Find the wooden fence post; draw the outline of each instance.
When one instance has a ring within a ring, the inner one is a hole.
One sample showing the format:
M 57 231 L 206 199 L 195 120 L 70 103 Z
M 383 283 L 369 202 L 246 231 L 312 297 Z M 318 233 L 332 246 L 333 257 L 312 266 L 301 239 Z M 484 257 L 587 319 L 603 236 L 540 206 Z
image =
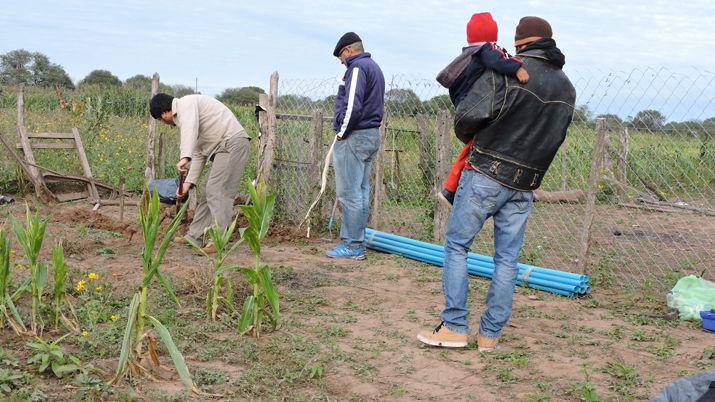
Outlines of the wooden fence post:
M 259 153 L 259 165 L 258 176 L 268 184 L 275 156 L 275 141 L 277 124 L 276 119 L 276 112 L 278 93 L 278 83 L 279 77 L 278 72 L 272 72 L 270 79 L 270 87 L 268 96 L 259 96 L 259 103 L 266 111 L 262 122 L 259 115 L 259 124 L 263 123 L 261 127 L 265 141 L 262 137 Z
M 158 156 L 157 160 L 158 166 L 158 178 L 166 178 L 166 147 L 164 135 L 163 131 L 159 133 L 158 144 Z M 157 91 L 158 93 L 159 78 L 157 74 Z M 152 92 L 154 92 L 153 89 L 153 81 L 152 84 Z M 153 95 L 156 93 L 152 93 L 152 97 Z
M 312 134 L 309 138 L 309 152 L 311 160 L 306 183 L 312 183 L 307 190 L 306 188 L 309 202 L 315 199 L 320 189 L 323 166 L 323 162 L 325 158 L 323 143 L 323 115 L 321 109 L 314 109 L 312 116 Z M 316 219 L 311 218 L 308 225 L 319 228 L 322 227 L 323 220 L 322 207 L 322 196 L 320 202 L 315 206 L 313 216 L 317 215 Z
M 147 142 L 147 155 L 145 173 L 145 179 L 147 183 L 155 178 L 154 152 L 156 129 L 156 120 L 150 116 L 149 119 L 149 124 Z M 154 73 L 152 80 L 151 95 L 152 97 L 157 94 L 159 85 L 159 73 Z
M 449 125 L 451 118 L 450 111 L 444 110 L 439 112 L 437 119 L 435 133 L 436 167 L 436 179 L 435 184 L 430 195 L 432 196 L 439 188 L 446 179 L 451 167 L 452 162 L 451 157 L 451 145 L 449 129 Z M 435 200 L 433 235 L 433 240 L 439 243 L 443 242 L 450 211 L 451 210 L 440 202 Z
M 588 267 L 587 260 L 589 251 L 591 232 L 594 215 L 594 210 L 596 198 L 598 190 L 598 183 L 601 177 L 601 170 L 604 162 L 605 140 L 606 131 L 604 125 L 605 119 L 597 119 L 596 135 L 589 178 L 588 189 L 586 196 L 586 205 L 580 242 L 579 263 L 579 272 L 586 273 Z
M 616 180 L 620 183 L 627 183 L 627 163 L 626 163 L 629 151 L 629 135 L 628 130 L 625 126 L 619 130 L 619 138 L 618 159 L 616 165 L 616 173 L 615 171 Z M 625 189 L 621 189 L 623 190 L 621 196 L 625 196 Z
M 380 145 L 377 154 L 372 163 L 374 189 L 373 200 L 369 223 L 372 228 L 378 230 L 380 223 L 380 218 L 382 202 L 385 196 L 384 179 L 384 166 L 385 146 L 388 123 L 386 116 L 383 116 L 380 128 Z
M 419 155 L 420 155 L 419 164 L 423 185 L 427 190 L 428 194 L 432 191 L 434 178 L 432 166 L 430 164 L 431 160 L 429 152 L 429 127 L 427 117 L 423 114 L 419 114 L 417 117 L 418 137 Z
M 17 127 L 24 126 L 24 85 L 20 84 L 18 89 L 17 96 L 16 104 L 17 108 Z
M 20 84 L 17 95 L 17 132 L 20 138 L 20 143 L 21 143 L 25 159 L 31 164 L 27 166 L 32 177 L 32 182 L 44 182 L 39 169 L 32 165 L 36 164 L 27 135 L 28 134 L 22 133 L 26 130 L 24 124 L 24 85 Z M 40 194 L 36 192 L 39 197 Z

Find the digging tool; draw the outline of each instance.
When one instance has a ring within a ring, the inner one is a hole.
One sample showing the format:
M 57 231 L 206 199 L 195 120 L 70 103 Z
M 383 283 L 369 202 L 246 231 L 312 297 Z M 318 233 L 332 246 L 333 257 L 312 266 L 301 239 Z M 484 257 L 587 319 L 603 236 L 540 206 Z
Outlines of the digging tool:
M 181 208 L 181 201 L 184 196 L 183 192 L 183 186 L 185 179 L 185 173 L 183 172 L 179 172 L 179 177 L 178 194 L 176 200 L 175 213 L 178 215 Z M 185 220 L 186 216 L 184 215 L 183 221 L 185 222 Z

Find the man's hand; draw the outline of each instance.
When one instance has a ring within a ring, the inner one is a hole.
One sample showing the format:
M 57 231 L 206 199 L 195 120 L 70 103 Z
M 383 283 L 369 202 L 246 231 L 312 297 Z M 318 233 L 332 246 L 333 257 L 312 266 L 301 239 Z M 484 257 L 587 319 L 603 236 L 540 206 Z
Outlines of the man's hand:
M 188 182 L 184 182 L 182 186 L 179 188 L 177 188 L 176 195 L 178 199 L 185 199 L 188 195 L 189 192 L 193 184 Z
M 516 74 L 516 78 L 518 79 L 521 84 L 523 84 L 527 83 L 529 79 L 529 75 L 527 71 L 522 67 L 517 70 Z
M 188 167 L 186 166 L 190 163 L 190 159 L 185 157 L 184 157 L 177 163 L 176 167 L 179 172 L 184 172 L 184 173 L 188 172 Z

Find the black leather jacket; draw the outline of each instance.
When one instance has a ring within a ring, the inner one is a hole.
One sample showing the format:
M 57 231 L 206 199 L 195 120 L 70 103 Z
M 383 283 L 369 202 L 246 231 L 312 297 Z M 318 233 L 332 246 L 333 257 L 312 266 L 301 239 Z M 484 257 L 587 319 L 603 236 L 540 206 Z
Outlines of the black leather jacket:
M 465 98 L 456 109 L 455 122 L 455 134 L 464 144 L 474 138 L 468 161 L 470 165 L 483 174 L 506 186 L 517 190 L 528 191 L 538 188 L 559 147 L 563 142 L 573 115 L 576 94 L 573 86 L 562 70 L 563 56 L 560 64 L 548 59 L 553 55 L 541 49 L 532 49 L 516 54 L 523 61 L 530 78 L 527 84 L 519 84 L 517 80 L 499 75 L 488 69 L 475 83 Z

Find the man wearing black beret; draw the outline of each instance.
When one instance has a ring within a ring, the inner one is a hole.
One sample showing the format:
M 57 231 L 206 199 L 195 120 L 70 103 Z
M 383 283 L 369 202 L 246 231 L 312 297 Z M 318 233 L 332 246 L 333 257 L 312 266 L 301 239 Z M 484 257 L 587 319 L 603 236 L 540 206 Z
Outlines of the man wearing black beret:
M 380 135 L 379 131 L 384 111 L 384 97 L 385 85 L 383 73 L 379 67 L 372 59 L 370 53 L 365 53 L 360 37 L 353 32 L 348 32 L 341 37 L 336 46 L 333 53 L 347 69 L 339 88 L 335 103 L 333 126 L 337 134 L 333 152 L 333 161 L 336 183 L 336 193 L 342 209 L 342 220 L 340 233 L 341 243 L 325 254 L 332 258 L 348 258 L 360 260 L 366 258 L 363 243 L 369 208 L 369 180 L 372 161 L 380 145 Z

